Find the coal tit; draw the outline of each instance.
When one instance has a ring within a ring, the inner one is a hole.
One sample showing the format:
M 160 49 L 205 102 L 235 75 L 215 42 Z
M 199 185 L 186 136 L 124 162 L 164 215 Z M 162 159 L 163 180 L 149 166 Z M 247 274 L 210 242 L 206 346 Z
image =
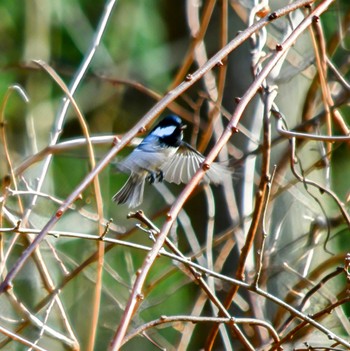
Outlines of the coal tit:
M 183 140 L 183 131 L 186 127 L 178 116 L 174 115 L 169 115 L 159 122 L 135 149 L 123 160 L 117 164 L 117 168 L 124 173 L 131 173 L 125 184 L 112 198 L 117 204 L 128 204 L 129 207 L 138 207 L 142 202 L 145 182 L 154 183 L 156 180 L 161 181 L 165 180 L 171 183 L 188 183 L 192 177 L 199 168 L 205 157 Z M 210 168 L 205 174 L 204 181 L 216 184 L 222 182 L 223 174 L 228 173 L 228 169 L 217 163 L 213 163 Z

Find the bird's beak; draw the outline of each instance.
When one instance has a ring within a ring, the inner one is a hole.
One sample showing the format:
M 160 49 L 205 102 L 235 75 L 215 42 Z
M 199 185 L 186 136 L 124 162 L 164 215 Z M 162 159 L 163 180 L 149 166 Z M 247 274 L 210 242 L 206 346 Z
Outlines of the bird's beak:
M 182 124 L 181 126 L 181 130 L 183 130 L 187 128 L 187 125 L 186 124 Z

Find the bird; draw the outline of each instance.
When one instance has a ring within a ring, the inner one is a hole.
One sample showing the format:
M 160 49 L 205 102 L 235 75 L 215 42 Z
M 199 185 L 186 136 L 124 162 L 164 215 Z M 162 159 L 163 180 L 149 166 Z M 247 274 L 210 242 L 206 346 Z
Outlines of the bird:
M 183 131 L 186 127 L 179 116 L 172 114 L 162 119 L 133 151 L 124 159 L 117 163 L 117 168 L 122 172 L 131 174 L 124 185 L 111 199 L 118 204 L 127 204 L 129 208 L 134 208 L 139 206 L 143 200 L 144 189 L 146 181 L 151 184 L 157 181 L 161 182 L 165 180 L 170 183 L 188 183 L 192 177 L 201 166 L 205 158 L 203 155 L 189 144 L 183 140 Z M 205 174 L 204 178 L 204 182 L 216 184 L 222 183 L 223 175 L 230 172 L 228 168 L 218 163 L 213 163 Z

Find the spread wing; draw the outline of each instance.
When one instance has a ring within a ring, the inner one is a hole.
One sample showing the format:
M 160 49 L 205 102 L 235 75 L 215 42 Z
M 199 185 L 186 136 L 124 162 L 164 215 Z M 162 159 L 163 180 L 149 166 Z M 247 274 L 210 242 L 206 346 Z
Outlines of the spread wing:
M 131 171 L 134 172 L 140 172 L 145 170 L 151 172 L 159 170 L 162 164 L 175 154 L 177 147 L 167 147 L 162 144 L 157 136 L 152 135 L 148 135 L 140 144 L 137 148 L 132 151 L 128 156 L 117 164 L 118 169 L 123 172 L 128 173 Z
M 188 183 L 199 168 L 205 159 L 205 157 L 187 143 L 183 142 L 176 153 L 162 166 L 163 177 L 167 182 L 179 184 L 182 183 Z M 218 163 L 212 163 L 210 169 L 205 174 L 203 180 L 208 183 L 220 184 L 224 181 L 224 176 L 230 174 L 231 172 L 228 168 Z

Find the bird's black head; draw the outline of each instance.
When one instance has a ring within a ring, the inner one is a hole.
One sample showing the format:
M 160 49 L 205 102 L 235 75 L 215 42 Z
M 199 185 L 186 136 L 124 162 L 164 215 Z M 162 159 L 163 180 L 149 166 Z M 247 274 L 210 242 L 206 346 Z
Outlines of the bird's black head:
M 181 144 L 183 137 L 183 130 L 185 126 L 182 122 L 179 116 L 173 115 L 169 115 L 158 123 L 152 131 L 151 134 L 158 136 L 161 142 L 168 146 L 177 147 Z

